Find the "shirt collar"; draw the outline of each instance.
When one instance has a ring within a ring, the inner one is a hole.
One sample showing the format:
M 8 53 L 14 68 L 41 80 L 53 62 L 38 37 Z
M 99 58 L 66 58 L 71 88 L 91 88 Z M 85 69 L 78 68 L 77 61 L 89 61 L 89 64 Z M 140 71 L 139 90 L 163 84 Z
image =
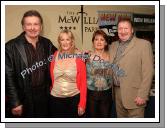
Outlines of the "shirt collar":
M 133 38 L 133 34 L 127 41 L 123 41 L 119 40 L 119 45 L 128 45 L 132 39 Z

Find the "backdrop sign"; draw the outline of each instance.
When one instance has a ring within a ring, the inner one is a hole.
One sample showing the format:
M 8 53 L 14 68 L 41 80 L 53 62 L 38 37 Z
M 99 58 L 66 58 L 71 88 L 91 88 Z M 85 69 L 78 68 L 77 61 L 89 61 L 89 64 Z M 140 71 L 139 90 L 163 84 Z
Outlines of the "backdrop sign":
M 133 20 L 134 26 L 143 25 L 141 26 L 148 25 L 154 25 L 155 23 L 155 16 L 153 15 L 149 15 L 137 14 L 133 14 Z
M 132 20 L 132 13 L 127 12 L 123 12 L 109 11 L 98 11 L 99 25 L 99 26 L 110 25 L 116 25 L 119 20 L 123 18 L 128 18 Z
M 117 30 L 117 24 L 119 20 L 123 18 L 127 18 L 132 20 L 133 19 L 132 14 L 133 13 L 125 12 L 109 11 L 98 11 L 98 24 L 100 28 L 104 30 L 107 35 L 112 37 L 116 36 Z

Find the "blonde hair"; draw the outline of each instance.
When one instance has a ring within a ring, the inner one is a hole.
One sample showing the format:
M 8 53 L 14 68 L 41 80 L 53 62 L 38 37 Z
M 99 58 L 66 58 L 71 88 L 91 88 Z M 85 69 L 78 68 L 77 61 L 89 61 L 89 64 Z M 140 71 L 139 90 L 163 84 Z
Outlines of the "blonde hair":
M 62 30 L 59 35 L 57 40 L 59 44 L 59 47 L 58 47 L 61 53 L 62 51 L 62 49 L 60 45 L 61 35 L 62 34 L 67 34 L 70 38 L 72 41 L 72 46 L 70 52 L 71 54 L 75 53 L 75 48 L 76 50 L 75 45 L 75 39 L 73 33 L 69 30 L 65 29 L 67 30 Z

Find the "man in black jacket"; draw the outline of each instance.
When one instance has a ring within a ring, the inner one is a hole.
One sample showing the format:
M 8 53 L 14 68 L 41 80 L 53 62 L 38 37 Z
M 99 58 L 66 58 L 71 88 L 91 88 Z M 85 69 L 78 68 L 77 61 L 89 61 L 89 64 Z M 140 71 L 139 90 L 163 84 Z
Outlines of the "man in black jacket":
M 49 63 L 52 57 L 51 57 L 53 53 L 56 49 L 53 45 L 50 40 L 39 35 L 41 34 L 43 21 L 41 16 L 38 12 L 34 10 L 26 11 L 23 17 L 21 23 L 22 23 L 23 33 L 14 39 L 8 41 L 5 45 L 5 83 L 6 109 L 5 116 L 8 117 L 48 117 L 48 99 L 50 83 L 49 70 Z

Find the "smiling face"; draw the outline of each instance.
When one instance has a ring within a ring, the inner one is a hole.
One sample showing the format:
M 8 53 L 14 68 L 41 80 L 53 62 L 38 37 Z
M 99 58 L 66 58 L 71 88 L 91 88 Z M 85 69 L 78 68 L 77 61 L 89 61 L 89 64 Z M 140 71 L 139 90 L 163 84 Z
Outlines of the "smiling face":
M 93 42 L 94 48 L 96 50 L 104 50 L 105 47 L 107 43 L 106 42 L 103 36 L 99 34 L 97 35 L 96 35 Z
M 23 29 L 25 32 L 27 37 L 32 38 L 37 38 L 39 36 L 42 29 L 42 25 L 40 19 L 38 17 L 34 16 L 29 16 L 24 18 Z
M 121 41 L 125 42 L 125 41 L 129 40 L 129 39 L 133 34 L 133 28 L 131 24 L 127 21 L 121 21 L 118 25 L 118 35 Z
M 73 46 L 73 40 L 70 35 L 70 34 L 63 32 L 64 33 L 60 33 L 59 37 L 59 41 L 58 39 L 60 47 L 62 52 L 67 52 L 68 54 L 71 50 Z

